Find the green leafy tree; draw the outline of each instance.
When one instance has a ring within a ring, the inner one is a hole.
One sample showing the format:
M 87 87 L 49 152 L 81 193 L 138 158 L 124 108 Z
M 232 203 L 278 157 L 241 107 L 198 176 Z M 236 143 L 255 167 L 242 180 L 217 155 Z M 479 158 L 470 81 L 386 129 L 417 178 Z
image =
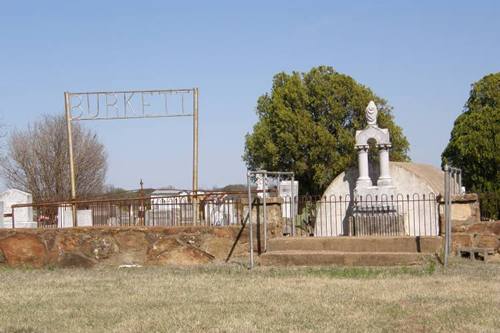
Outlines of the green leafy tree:
M 294 171 L 300 183 L 301 193 L 320 194 L 334 178 L 348 167 L 356 163 L 355 140 L 355 131 L 364 128 L 366 124 L 364 112 L 369 101 L 374 100 L 379 110 L 378 123 L 380 127 L 389 128 L 393 146 L 390 159 L 397 161 L 408 161 L 409 144 L 400 127 L 394 123 L 391 108 L 385 100 L 375 95 L 369 88 L 356 82 L 353 78 L 335 71 L 332 67 L 321 66 L 312 69 L 306 73 L 294 72 L 290 74 L 282 72 L 274 76 L 272 91 L 259 97 L 257 104 L 258 121 L 255 125 L 252 133 L 246 136 L 245 152 L 243 157 L 249 168 L 258 169 Z
M 476 192 L 494 194 L 496 202 L 491 209 L 497 210 L 488 213 L 498 216 L 498 201 L 500 194 L 500 72 L 488 75 L 472 85 L 470 96 L 465 105 L 463 113 L 459 115 L 454 124 L 451 134 L 451 138 L 442 155 L 442 162 L 462 169 L 463 184 L 470 190 Z

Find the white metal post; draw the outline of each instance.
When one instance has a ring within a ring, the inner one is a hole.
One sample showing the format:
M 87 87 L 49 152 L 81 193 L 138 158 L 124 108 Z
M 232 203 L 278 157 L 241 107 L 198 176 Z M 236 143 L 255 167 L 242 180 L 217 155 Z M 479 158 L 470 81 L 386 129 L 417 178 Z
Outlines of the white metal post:
M 444 191 L 445 199 L 444 197 L 445 209 L 445 226 L 444 224 L 445 232 L 445 238 L 444 261 L 444 265 L 446 266 L 448 265 L 449 249 L 450 244 L 449 239 L 449 218 L 450 212 L 449 201 L 450 195 L 449 168 L 447 164 L 444 167 Z
M 70 165 L 71 197 L 72 201 L 76 200 L 76 179 L 75 170 L 73 149 L 72 132 L 72 121 L 70 103 L 70 99 L 69 95 L 66 91 L 64 94 L 65 102 L 65 112 L 67 125 L 68 145 L 69 161 Z M 75 203 L 72 203 L 72 217 L 73 227 L 77 227 L 77 208 Z
M 451 183 L 453 179 L 452 180 L 451 175 L 452 174 L 448 173 L 448 210 L 447 225 L 447 229 L 448 239 L 447 237 L 448 245 L 448 256 L 451 255 L 452 241 L 452 233 L 451 235 L 452 227 L 452 221 L 451 217 L 452 211 L 452 196 L 453 192 L 451 190 Z
M 249 208 L 248 214 L 249 220 L 248 218 L 249 230 L 249 245 L 250 257 L 249 268 L 252 269 L 254 265 L 254 256 L 253 241 L 253 237 L 252 216 L 252 206 L 251 185 L 251 173 L 249 170 L 247 173 L 248 200 L 248 210 Z
M 266 204 L 267 194 L 267 171 L 264 171 L 263 184 L 263 212 L 264 228 L 264 232 L 263 230 L 264 236 L 264 252 L 268 251 L 267 250 L 267 208 Z
M 198 88 L 194 88 L 193 91 L 193 173 L 192 177 L 193 203 L 192 201 L 193 209 L 193 224 L 196 224 L 198 219 L 198 199 L 197 195 L 198 189 L 198 111 L 199 107 L 198 92 Z
M 291 220 L 292 226 L 291 230 L 292 236 L 296 236 L 295 223 L 295 202 L 294 185 L 295 179 L 293 173 L 291 180 Z

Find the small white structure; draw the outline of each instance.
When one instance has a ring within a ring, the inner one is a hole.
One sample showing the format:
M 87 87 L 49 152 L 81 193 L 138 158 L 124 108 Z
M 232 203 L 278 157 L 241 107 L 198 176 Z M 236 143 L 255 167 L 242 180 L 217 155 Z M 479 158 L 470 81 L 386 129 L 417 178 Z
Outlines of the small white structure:
M 279 182 L 278 189 L 278 196 L 284 200 L 281 206 L 282 212 L 282 217 L 287 218 L 291 218 L 292 214 L 291 215 L 292 209 L 292 181 L 288 180 L 284 180 Z M 294 215 L 298 214 L 298 202 L 299 182 L 296 180 L 294 180 L 293 193 L 293 200 L 294 206 L 293 204 Z
M 2 227 L 8 228 L 12 227 L 12 205 L 19 204 L 32 204 L 32 194 L 16 189 L 9 189 L 0 194 L 0 200 L 3 204 L 3 208 L 1 214 L 3 218 L 3 222 Z M 37 223 L 33 221 L 33 211 L 32 207 L 23 207 L 21 208 L 16 208 L 14 214 L 14 220 L 16 228 L 37 228 Z
M 151 202 L 152 210 L 155 212 L 172 211 L 176 209 L 179 209 L 182 204 L 188 203 L 188 192 L 171 189 L 160 189 L 152 192 L 150 198 L 151 196 Z
M 72 208 L 71 206 L 59 206 L 58 209 L 58 221 L 57 219 L 58 228 L 68 228 L 73 227 L 73 223 Z M 92 209 L 87 209 L 83 210 L 77 210 L 77 221 L 78 227 L 84 227 L 93 226 L 92 213 Z
M 239 216 L 237 206 L 238 201 L 229 197 L 228 195 L 223 195 L 216 198 L 207 200 L 204 206 L 204 212 L 205 222 L 210 225 L 221 226 L 226 225 L 235 224 L 239 223 Z
M 193 215 L 193 206 L 190 202 L 189 192 L 172 189 L 159 189 L 151 192 L 151 211 L 146 213 L 146 225 L 152 225 L 153 221 L 155 225 L 177 225 L 192 221 Z M 197 194 L 203 194 L 200 190 Z
M 258 173 L 256 176 L 257 191 L 258 191 L 257 195 L 259 198 L 263 198 L 264 197 L 264 193 L 263 192 L 268 190 L 269 184 L 269 179 L 266 175 L 266 177 L 262 174 Z

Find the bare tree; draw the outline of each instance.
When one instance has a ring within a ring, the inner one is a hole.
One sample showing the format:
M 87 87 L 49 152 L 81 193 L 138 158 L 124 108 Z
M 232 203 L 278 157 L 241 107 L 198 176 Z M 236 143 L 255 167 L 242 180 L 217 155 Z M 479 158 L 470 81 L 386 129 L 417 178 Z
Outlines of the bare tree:
M 66 121 L 64 116 L 44 115 L 41 120 L 32 124 L 25 130 L 19 130 L 12 133 L 7 142 L 6 153 L 0 161 L 0 171 L 7 186 L 26 191 L 32 193 L 34 201 L 62 200 L 70 198 L 71 193 Z M 104 147 L 98 140 L 96 134 L 77 123 L 73 127 L 73 138 L 77 193 L 80 198 L 102 193 L 104 186 L 105 176 L 107 168 L 106 160 L 107 156 Z

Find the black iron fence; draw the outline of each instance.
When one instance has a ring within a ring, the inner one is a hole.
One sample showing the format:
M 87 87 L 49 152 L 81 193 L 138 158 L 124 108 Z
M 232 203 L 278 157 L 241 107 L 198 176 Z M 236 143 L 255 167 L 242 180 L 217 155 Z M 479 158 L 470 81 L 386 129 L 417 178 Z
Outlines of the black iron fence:
M 316 197 L 298 197 L 294 206 L 291 202 L 291 198 L 287 198 L 283 204 L 283 210 L 289 210 L 292 206 L 296 207 L 296 214 L 288 214 L 289 218 L 286 218 L 286 229 L 289 234 L 297 236 L 317 236 L 321 237 L 342 236 L 435 236 L 439 235 L 439 203 L 434 193 L 424 194 L 413 193 L 415 194 L 404 194 L 360 197 L 355 199 L 348 195 L 344 196 Z
M 481 215 L 481 220 L 495 220 L 500 219 L 500 191 L 496 192 L 484 192 L 478 194 L 479 198 Z
M 239 195 L 230 194 L 195 195 L 158 196 L 122 199 L 109 199 L 89 200 L 70 202 L 37 203 L 21 205 L 12 205 L 12 227 L 25 227 L 58 228 L 74 226 L 73 219 L 73 208 L 76 213 L 77 226 L 172 226 L 195 225 L 220 226 L 234 225 L 242 223 L 243 217 L 243 206 Z
M 211 193 L 200 195 L 178 195 L 145 197 L 122 199 L 105 199 L 68 202 L 38 203 L 23 205 L 14 205 L 12 211 L 13 227 L 63 228 L 73 226 L 73 208 L 77 216 L 77 226 L 182 226 L 191 225 L 224 226 L 242 224 L 248 209 L 246 202 L 245 193 Z M 274 223 L 283 225 L 283 234 L 293 236 L 314 236 L 321 237 L 344 236 L 394 236 L 398 235 L 419 236 L 432 236 L 439 235 L 439 202 L 434 194 L 416 194 L 372 196 L 353 198 L 349 195 L 324 197 L 296 196 L 293 203 L 290 195 L 280 198 L 281 214 L 269 211 L 267 215 Z M 254 219 L 253 223 L 263 218 L 262 205 L 257 212 L 262 217 Z M 256 198 L 261 206 L 263 198 Z M 275 192 L 268 198 L 275 197 Z

